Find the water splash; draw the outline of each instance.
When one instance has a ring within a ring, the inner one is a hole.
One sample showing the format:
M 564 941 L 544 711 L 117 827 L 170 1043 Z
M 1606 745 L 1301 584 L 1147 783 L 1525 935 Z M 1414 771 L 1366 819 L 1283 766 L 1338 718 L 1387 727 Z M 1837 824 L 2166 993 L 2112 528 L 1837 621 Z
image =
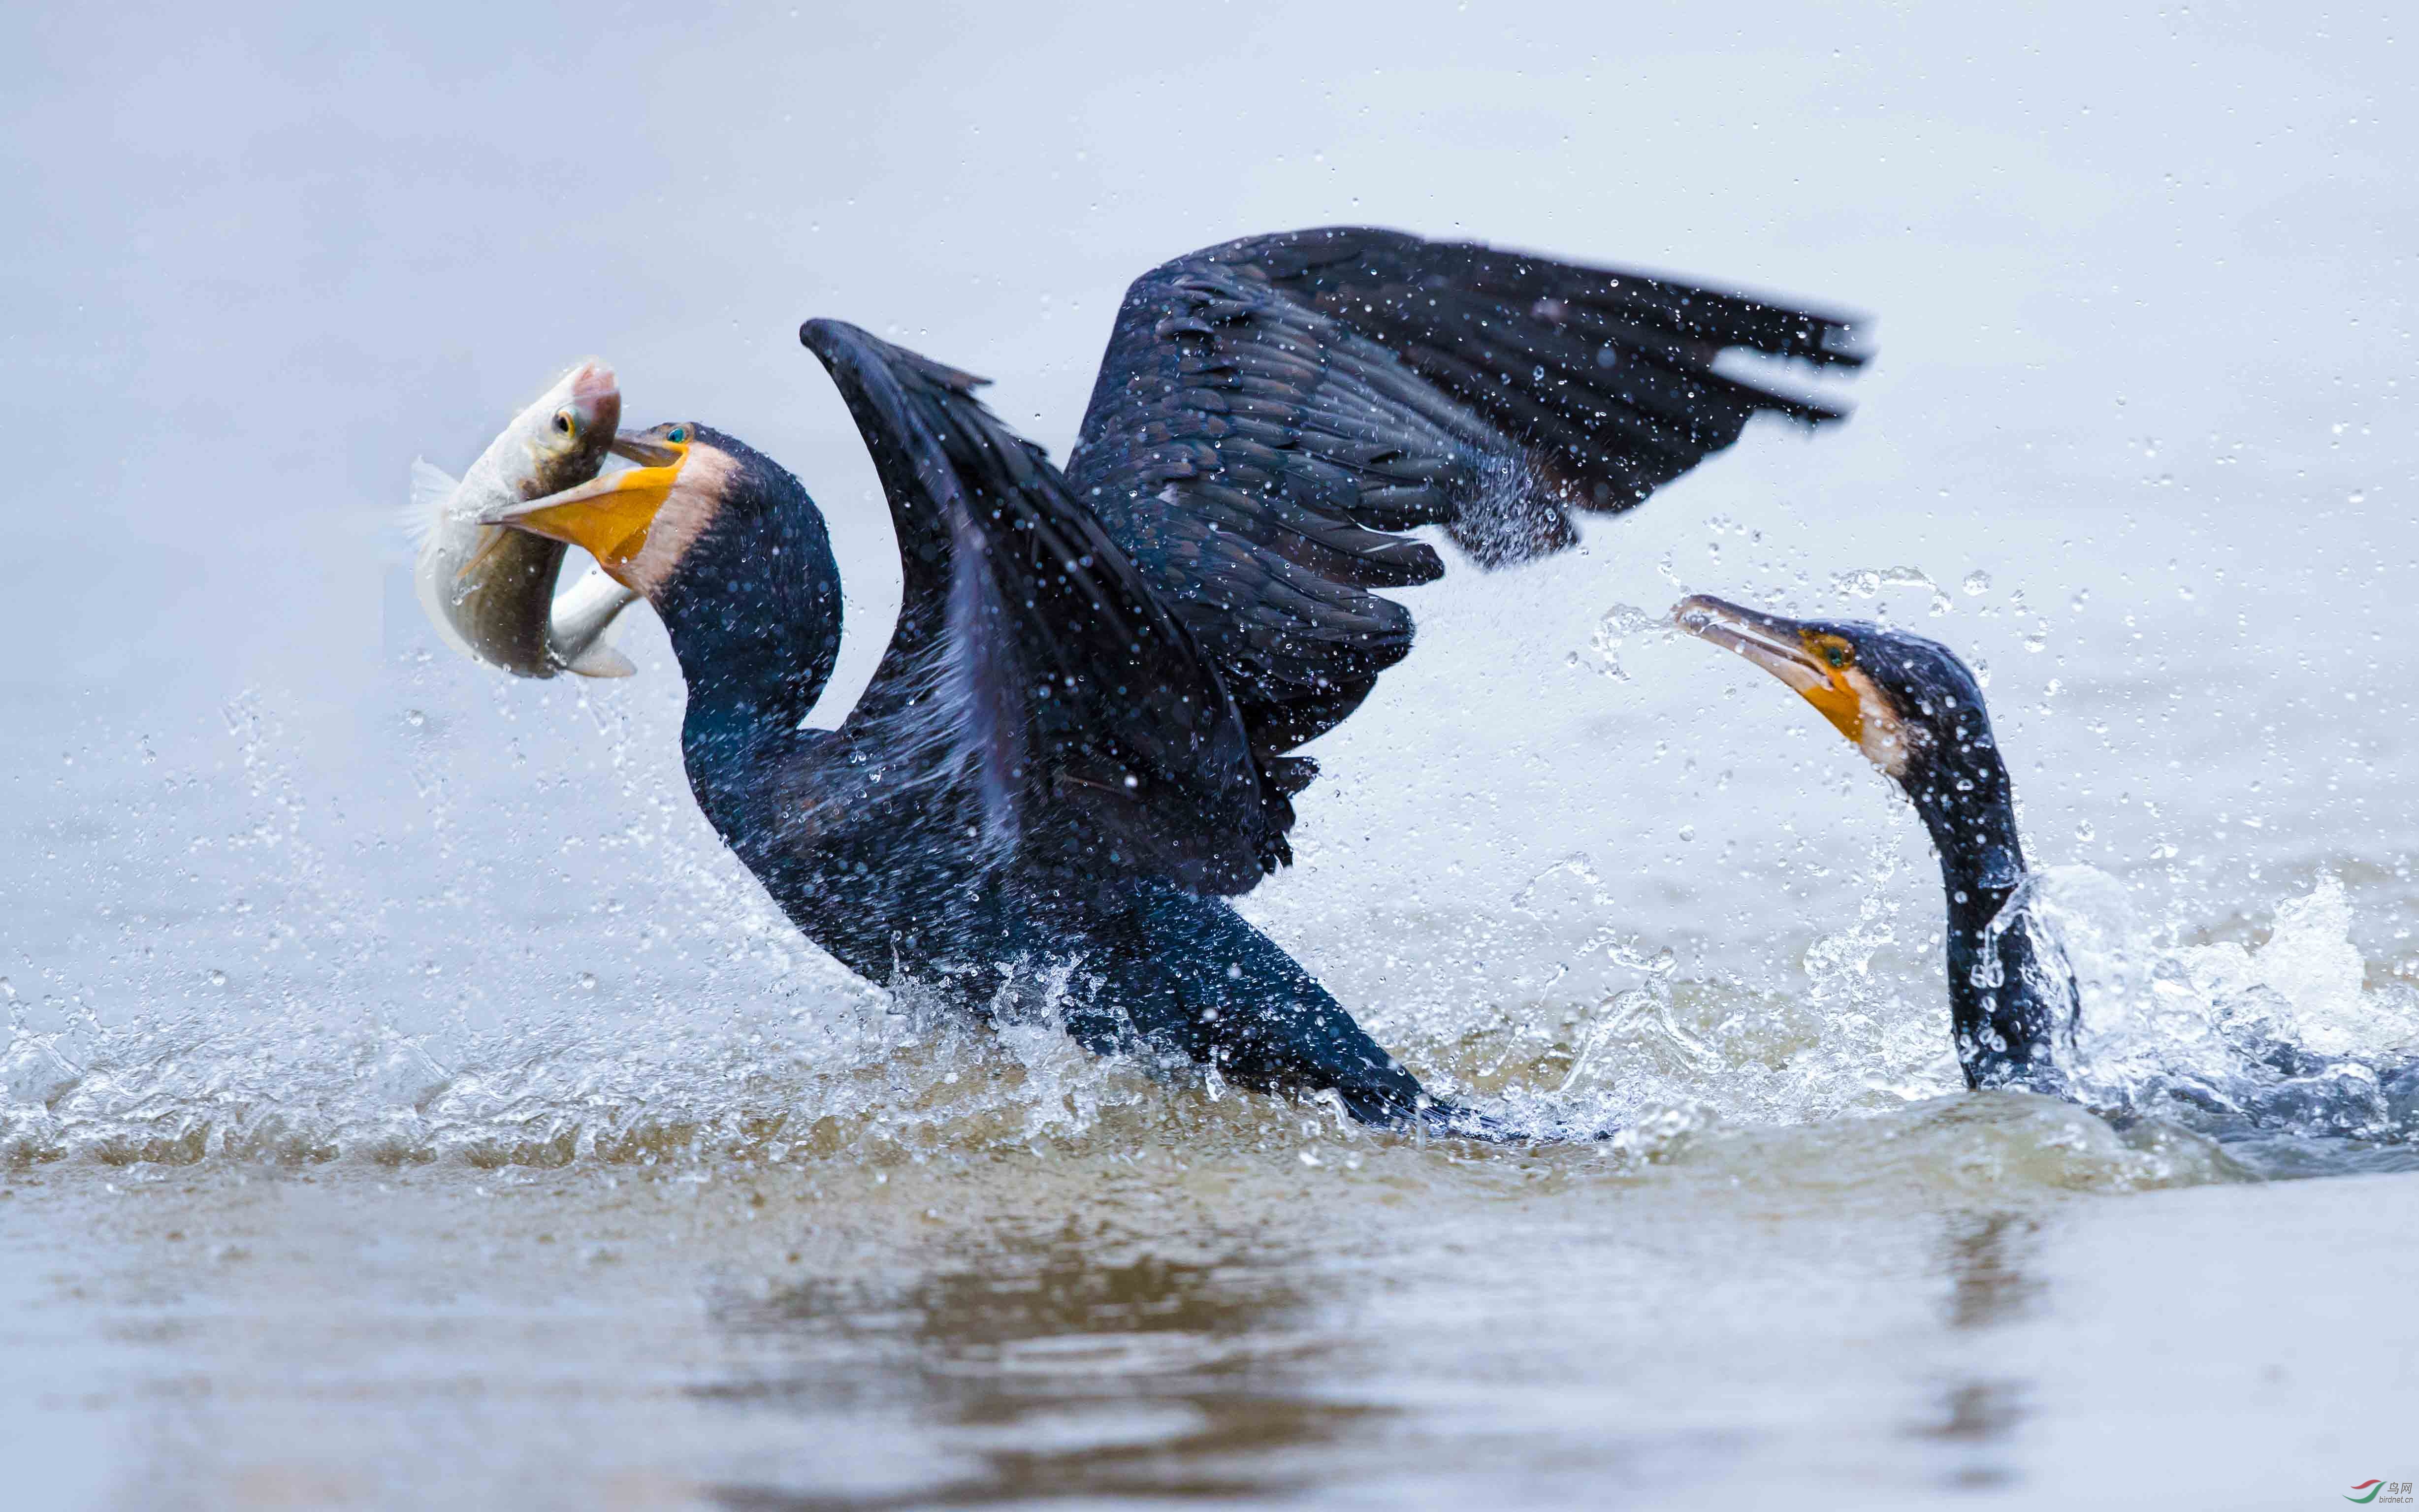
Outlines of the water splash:
M 809 1151 L 1009 1148 L 1081 1136 L 1111 1108 L 1165 1097 L 1143 1069 L 1092 1058 L 1048 1023 L 1006 1025 L 994 1035 L 871 997 L 855 1011 L 714 1024 L 678 1020 L 608 1026 L 565 1014 L 507 1030 L 448 1036 L 341 1028 L 265 1032 L 261 1024 L 209 1014 L 147 1015 L 84 1036 L 17 1029 L 0 1061 L 0 1159 L 15 1165 L 66 1160 L 184 1165 L 210 1159 L 551 1167 L 580 1162 L 647 1165 L 728 1159 L 778 1161 Z
M 2032 873 L 1991 927 L 1994 935 L 2014 927 L 2031 931 L 2044 972 L 2072 974 L 2080 1011 L 2071 1069 L 2080 1101 L 2121 1113 L 2157 1116 L 2234 1135 L 2265 1131 L 2288 1135 L 2402 1140 L 2419 1129 L 2419 991 L 2398 981 L 2369 988 L 2365 962 L 2350 937 L 2351 909 L 2339 878 L 2321 873 L 2308 894 L 2281 903 L 2265 944 L 2166 945 L 2138 922 L 2125 886 L 2097 870 L 2076 865 Z
M 1591 637 L 1590 647 L 1602 664 L 1596 671 L 1617 681 L 1629 681 L 1629 675 L 1621 664 L 1620 655 L 1631 640 L 1668 641 L 1676 634 L 1668 615 L 1656 614 L 1627 604 L 1616 604 L 1604 612 Z
M 1834 596 L 1876 599 L 1885 588 L 1912 587 L 1927 591 L 1931 595 L 1927 612 L 1934 618 L 1949 614 L 1954 607 L 1948 594 L 1926 573 L 1910 566 L 1859 569 L 1834 575 L 1830 587 Z M 1977 572 L 1967 579 L 1969 585 L 1978 577 L 1987 588 L 1988 578 Z M 1969 594 L 1980 591 L 1968 586 Z
M 292 713 L 248 696 L 227 711 L 231 779 L 209 789 L 176 775 L 91 837 L 128 869 L 98 894 L 107 936 L 82 958 L 113 970 L 81 981 L 29 956 L 0 993 L 11 1018 L 0 1057 L 0 1161 L 187 1164 L 216 1159 L 524 1166 L 832 1159 L 865 1163 L 1032 1148 L 1114 1150 L 1176 1128 L 1186 1140 L 1339 1139 L 1330 1111 L 1254 1096 L 1087 1056 L 1044 1022 L 979 1030 L 853 980 L 802 940 L 693 814 L 664 729 L 612 689 L 571 691 L 603 740 L 579 753 L 578 780 L 609 826 L 563 836 L 564 894 L 524 894 L 530 865 L 491 870 L 485 853 L 502 841 L 552 843 L 553 809 L 484 795 L 438 715 L 398 763 L 386 813 L 307 791 L 293 773 Z M 1881 844 L 1858 876 L 1854 918 L 1766 968 L 1705 969 L 1685 942 L 1643 934 L 1586 855 L 1564 857 L 1496 908 L 1419 920 L 1433 980 L 1404 997 L 1348 994 L 1372 1029 L 1443 1092 L 1482 1102 L 1538 1135 L 1624 1130 L 1606 1149 L 1652 1163 L 1738 1130 L 1867 1120 L 1958 1089 L 1923 887 L 1909 887 L 1897 844 Z M 2290 1034 L 2310 1049 L 2377 1041 L 2381 1004 L 2419 1025 L 2409 999 L 2364 988 L 2339 890 L 2287 907 L 2266 946 L 2175 951 L 2166 976 L 2226 1011 L 2201 1015 L 2260 1045 Z M 223 900 L 211 914 L 151 918 L 146 850 L 190 872 L 188 894 Z M 460 813 L 482 815 L 482 849 L 451 858 Z M 1661 631 L 1660 619 L 1616 610 L 1605 638 Z M 399 873 L 400 835 L 438 864 Z M 1374 942 L 1357 933 L 1333 949 L 1365 954 Z M 554 941 L 566 933 L 584 942 L 568 961 Z
M 1903 866 L 1895 845 L 1882 842 L 1856 876 L 1859 899 L 1854 921 L 1817 937 L 1778 980 L 1684 974 L 1668 947 L 1649 955 L 1638 941 L 1626 946 L 1637 984 L 1610 994 L 1570 1026 L 1567 1069 L 1551 1086 L 1565 1110 L 1563 1126 L 1634 1122 L 1679 1106 L 1738 1124 L 1795 1125 L 1850 1115 L 1872 1115 L 1955 1091 L 1963 1085 L 1949 1041 L 1948 1014 L 1941 995 L 1904 971 Z M 1601 949 L 1606 958 L 1620 961 L 1620 948 Z

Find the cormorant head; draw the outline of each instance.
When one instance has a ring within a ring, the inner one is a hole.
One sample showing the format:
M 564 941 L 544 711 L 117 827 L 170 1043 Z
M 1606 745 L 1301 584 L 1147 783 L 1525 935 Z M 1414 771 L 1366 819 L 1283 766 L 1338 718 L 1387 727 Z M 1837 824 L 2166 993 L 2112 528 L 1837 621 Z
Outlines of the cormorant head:
M 2077 1008 L 2071 972 L 2038 954 L 2030 928 L 1995 929 L 2027 871 L 2014 818 L 2009 773 L 1997 751 L 1977 680 L 1958 656 L 1936 641 L 1863 622 L 1795 621 L 1699 594 L 1678 604 L 1673 616 L 1681 629 L 1734 651 L 1795 688 L 1902 787 L 1922 819 L 1939 855 L 1948 902 L 1947 961 L 1955 1047 L 1970 1087 L 2013 1086 L 2062 1096 L 2058 1056 L 2072 1045 Z
M 664 622 L 691 689 L 693 711 L 701 693 L 753 708 L 811 704 L 837 656 L 840 620 L 839 575 L 823 517 L 794 476 L 735 438 L 692 422 L 674 422 L 616 436 L 611 450 L 637 465 L 535 501 L 487 511 L 481 523 L 504 525 L 582 548 L 616 580 L 644 596 Z
M 1793 687 L 1932 816 L 1934 809 L 1959 809 L 2005 791 L 2005 780 L 1980 687 L 1963 661 L 1947 647 L 1927 639 L 1868 623 L 1790 619 L 1699 594 L 1676 606 L 1673 618 L 1682 630 L 1731 649 Z
M 501 524 L 586 548 L 608 575 L 655 602 L 676 577 L 694 545 L 728 512 L 762 506 L 765 470 L 796 484 L 743 443 L 692 423 L 677 422 L 615 436 L 610 450 L 639 465 L 528 502 L 493 509 L 481 517 L 481 524 Z

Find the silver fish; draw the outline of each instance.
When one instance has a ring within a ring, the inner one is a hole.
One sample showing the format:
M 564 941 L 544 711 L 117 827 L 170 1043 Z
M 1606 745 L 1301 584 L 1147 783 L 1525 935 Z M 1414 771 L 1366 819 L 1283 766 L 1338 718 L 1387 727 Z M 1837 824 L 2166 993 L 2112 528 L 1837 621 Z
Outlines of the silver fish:
M 622 401 L 614 373 L 603 361 L 592 359 L 577 364 L 512 421 L 458 481 L 423 460 L 414 462 L 409 522 L 419 541 L 414 580 L 421 603 L 444 642 L 467 656 L 522 676 L 547 679 L 565 670 L 591 677 L 626 677 L 637 670 L 627 656 L 603 640 L 604 632 L 638 594 L 596 572 L 556 597 L 555 585 L 567 548 L 561 543 L 506 528 L 478 524 L 481 513 L 562 491 L 595 478 L 615 439 Z

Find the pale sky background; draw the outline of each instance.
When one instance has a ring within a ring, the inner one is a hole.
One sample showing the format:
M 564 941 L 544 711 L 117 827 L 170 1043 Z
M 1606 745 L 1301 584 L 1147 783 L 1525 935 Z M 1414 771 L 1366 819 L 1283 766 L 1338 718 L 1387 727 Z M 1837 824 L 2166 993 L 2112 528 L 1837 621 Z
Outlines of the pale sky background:
M 285 911 L 300 937 L 386 899 L 381 950 L 439 953 L 464 930 L 431 900 L 611 891 L 662 912 L 664 851 L 566 855 L 639 804 L 688 865 L 723 867 L 677 784 L 678 677 L 643 613 L 623 632 L 644 671 L 618 689 L 514 683 L 461 662 L 424 663 L 391 520 L 415 455 L 456 471 L 568 359 L 594 351 L 620 368 L 633 423 L 702 418 L 784 459 L 826 507 L 850 564 L 852 657 L 877 650 L 894 579 L 871 468 L 830 384 L 793 337 L 803 316 L 840 316 L 995 379 L 998 409 L 1063 456 L 1123 284 L 1162 258 L 1247 232 L 1355 221 L 1684 272 L 1872 313 L 1880 360 L 1853 388 L 1859 416 L 1812 442 L 1774 424 L 1551 565 L 1422 591 L 1422 651 L 1323 751 L 1333 775 L 1304 804 L 1304 865 L 1253 905 L 1322 968 L 1381 996 L 1394 985 L 1321 912 L 1342 898 L 1358 917 L 1414 890 L 1443 910 L 1485 917 L 1575 847 L 1615 879 L 1616 906 L 1668 938 L 1790 938 L 1857 904 L 1847 875 L 1776 910 L 1770 871 L 1815 832 L 1853 867 L 1876 843 L 1919 859 L 1920 839 L 1777 691 L 1697 646 L 1632 645 L 1626 684 L 1570 667 L 1608 606 L 1787 587 L 1805 609 L 1857 609 L 1828 590 L 1839 573 L 1912 565 L 1949 590 L 1937 632 L 1987 663 L 2039 852 L 2125 869 L 2177 841 L 2212 875 L 2357 862 L 2380 878 L 2409 854 L 2404 650 L 2419 628 L 2414 556 L 2412 47 L 2391 7 L 917 6 L 683 12 L 646 7 L 418 6 L 390 17 L 247 7 L 32 8 L 14 18 L 0 163 L 18 231 L 0 244 L 0 399 L 20 440 L 7 477 L 0 760 L 13 767 L 0 955 L 62 991 L 159 991 L 121 961 L 122 916 L 203 918 L 239 895 Z M 168 950 L 183 972 L 261 946 L 197 923 Z M 2196 794 L 2188 837 L 2136 800 Z M 1697 870 L 1733 846 L 1744 881 Z M 1921 866 L 1891 886 L 1927 908 Z M 229 848 L 265 824 L 291 843 Z M 2278 882 L 2211 904 L 2273 903 Z M 1928 594 L 1883 600 L 1919 621 Z

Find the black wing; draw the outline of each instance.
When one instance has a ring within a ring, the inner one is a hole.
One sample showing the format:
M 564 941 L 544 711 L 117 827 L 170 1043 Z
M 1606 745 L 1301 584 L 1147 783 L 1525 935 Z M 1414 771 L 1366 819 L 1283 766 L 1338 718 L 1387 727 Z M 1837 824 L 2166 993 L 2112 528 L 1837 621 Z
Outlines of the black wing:
M 1123 304 L 1067 477 L 1209 652 L 1235 695 L 1258 750 L 1282 752 L 1341 721 L 1411 643 L 1410 612 L 1372 590 L 1432 581 L 1443 567 L 1431 547 L 1390 532 L 1435 523 L 1481 563 L 1504 563 L 1564 548 L 1577 538 L 1564 510 L 1623 511 L 1735 439 L 1758 411 L 1825 423 L 1844 411 L 1715 372 L 1715 354 L 1737 347 L 1820 364 L 1860 364 L 1851 322 L 1626 271 L 1578 267 L 1473 244 L 1431 242 L 1381 229 L 1333 228 L 1238 240 L 1170 262 L 1133 283 Z
M 827 365 L 869 445 L 891 508 L 907 580 L 900 627 L 875 682 L 925 705 L 918 717 L 972 769 L 994 834 L 1027 850 L 1057 845 L 1066 862 L 1158 875 L 1199 893 L 1240 893 L 1290 856 L 1284 836 L 1293 818 L 1286 789 L 1255 759 L 1235 702 L 1199 646 L 1039 449 L 1016 436 L 973 395 L 982 381 L 833 320 L 803 326 L 800 339 Z

